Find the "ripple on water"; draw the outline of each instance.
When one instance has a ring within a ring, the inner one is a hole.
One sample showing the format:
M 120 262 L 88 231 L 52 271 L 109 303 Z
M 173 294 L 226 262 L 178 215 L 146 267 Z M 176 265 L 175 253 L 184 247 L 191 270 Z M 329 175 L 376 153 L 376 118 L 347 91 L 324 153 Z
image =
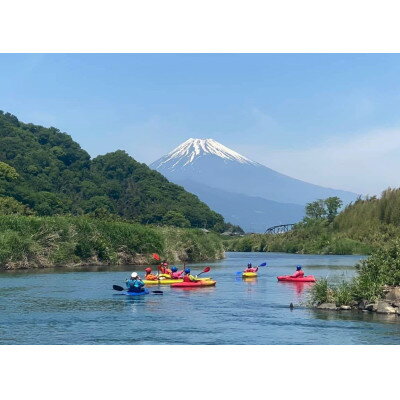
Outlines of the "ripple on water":
M 400 325 L 398 317 L 352 312 L 328 312 L 296 307 L 292 311 L 288 307 L 290 303 L 300 304 L 304 301 L 308 288 L 279 284 L 275 276 L 291 273 L 295 265 L 301 263 L 306 271 L 311 271 L 316 277 L 349 278 L 354 274 L 354 265 L 360 258 L 345 256 L 318 256 L 265 253 L 228 253 L 228 257 L 222 261 L 211 263 L 212 270 L 210 275 L 218 281 L 216 288 L 185 291 L 162 286 L 163 296 L 150 295 L 137 298 L 116 295 L 111 289 L 111 284 L 122 284 L 132 267 L 77 271 L 42 271 L 0 274 L 0 343 L 5 344 L 388 344 L 399 343 Z M 257 280 L 245 281 L 236 278 L 236 272 L 249 262 L 257 264 L 268 261 L 269 267 L 261 270 Z M 201 270 L 205 264 L 197 264 L 192 270 Z

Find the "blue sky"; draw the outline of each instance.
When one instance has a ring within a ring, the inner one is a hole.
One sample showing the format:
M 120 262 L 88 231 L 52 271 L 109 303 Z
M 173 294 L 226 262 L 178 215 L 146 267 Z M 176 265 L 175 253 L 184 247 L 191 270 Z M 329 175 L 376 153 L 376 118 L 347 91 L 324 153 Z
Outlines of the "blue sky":
M 213 138 L 248 157 L 286 174 L 317 184 L 368 194 L 378 194 L 387 186 L 400 187 L 400 55 L 396 54 L 138 54 L 19 54 L 0 54 L 0 109 L 13 113 L 23 121 L 56 127 L 68 133 L 93 156 L 122 148 L 138 160 L 148 163 L 160 157 L 189 137 Z

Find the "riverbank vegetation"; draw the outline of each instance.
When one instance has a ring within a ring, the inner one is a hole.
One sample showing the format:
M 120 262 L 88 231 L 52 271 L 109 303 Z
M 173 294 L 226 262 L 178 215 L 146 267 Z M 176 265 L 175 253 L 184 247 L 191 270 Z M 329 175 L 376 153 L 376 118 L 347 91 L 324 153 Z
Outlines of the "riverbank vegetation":
M 299 223 L 295 225 L 291 231 L 281 234 L 254 234 L 232 239 L 228 239 L 224 242 L 227 250 L 232 251 L 272 251 L 293 253 L 326 254 L 370 254 L 375 250 L 387 245 L 395 238 L 400 237 L 400 189 L 389 189 L 383 192 L 381 198 L 374 197 L 363 199 L 359 199 L 345 208 L 342 212 L 338 213 L 340 205 L 337 198 L 331 198 L 310 203 L 306 207 L 306 217 Z
M 150 255 L 154 252 L 159 253 L 161 257 L 166 259 L 170 262 L 186 262 L 219 259 L 223 257 L 223 250 L 222 241 L 216 233 L 206 233 L 198 229 L 186 229 L 180 228 L 148 226 L 132 223 L 102 220 L 88 217 L 60 216 L 47 217 L 12 215 L 2 215 L 0 219 L 0 269 L 39 268 L 57 266 L 93 265 L 110 264 L 144 264 L 154 262 Z
M 398 238 L 389 243 L 388 245 L 373 252 L 372 255 L 358 264 L 356 277 L 349 281 L 332 282 L 325 279 L 318 280 L 313 286 L 310 292 L 310 303 L 313 305 L 319 305 L 323 303 L 331 303 L 340 306 L 346 305 L 351 306 L 357 305 L 361 302 L 368 303 L 375 302 L 384 297 L 385 291 L 388 287 L 400 286 L 400 239 Z

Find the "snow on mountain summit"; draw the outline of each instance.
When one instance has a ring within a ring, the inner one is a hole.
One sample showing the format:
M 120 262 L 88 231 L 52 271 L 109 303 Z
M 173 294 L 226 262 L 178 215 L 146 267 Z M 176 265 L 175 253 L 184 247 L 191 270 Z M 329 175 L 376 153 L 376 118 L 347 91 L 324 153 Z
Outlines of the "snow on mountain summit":
M 259 164 L 241 155 L 218 142 L 213 139 L 202 139 L 190 138 L 177 147 L 165 156 L 153 163 L 152 168 L 157 169 L 161 167 L 169 169 L 173 169 L 178 166 L 186 166 L 192 163 L 201 157 L 208 156 L 216 156 L 227 161 L 237 162 L 241 164 L 247 164 L 256 165 Z

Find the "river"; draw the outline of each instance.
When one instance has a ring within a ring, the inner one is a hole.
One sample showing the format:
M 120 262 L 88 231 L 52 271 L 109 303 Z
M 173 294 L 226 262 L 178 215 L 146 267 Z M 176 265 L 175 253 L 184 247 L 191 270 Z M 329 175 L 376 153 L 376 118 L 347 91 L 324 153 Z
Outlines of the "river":
M 132 298 L 117 295 L 111 288 L 113 284 L 122 285 L 131 270 L 143 271 L 143 268 L 127 267 L 101 267 L 72 270 L 60 269 L 0 272 L 0 344 L 398 344 L 400 339 L 400 317 L 349 311 L 336 312 L 311 310 L 300 305 L 306 300 L 308 287 L 276 282 L 276 276 L 292 273 L 296 264 L 302 264 L 306 274 L 335 279 L 348 279 L 355 274 L 354 265 L 360 260 L 360 256 L 295 255 L 279 253 L 226 253 L 226 258 L 220 261 L 192 265 L 192 272 L 199 271 L 206 265 L 210 265 L 212 269 L 208 275 L 217 280 L 217 287 L 192 290 L 173 289 L 162 285 L 163 295 L 150 295 Z M 268 267 L 262 267 L 256 280 L 244 281 L 236 275 L 249 261 L 256 265 L 266 261 Z M 288 306 L 291 302 L 296 306 L 292 311 Z

